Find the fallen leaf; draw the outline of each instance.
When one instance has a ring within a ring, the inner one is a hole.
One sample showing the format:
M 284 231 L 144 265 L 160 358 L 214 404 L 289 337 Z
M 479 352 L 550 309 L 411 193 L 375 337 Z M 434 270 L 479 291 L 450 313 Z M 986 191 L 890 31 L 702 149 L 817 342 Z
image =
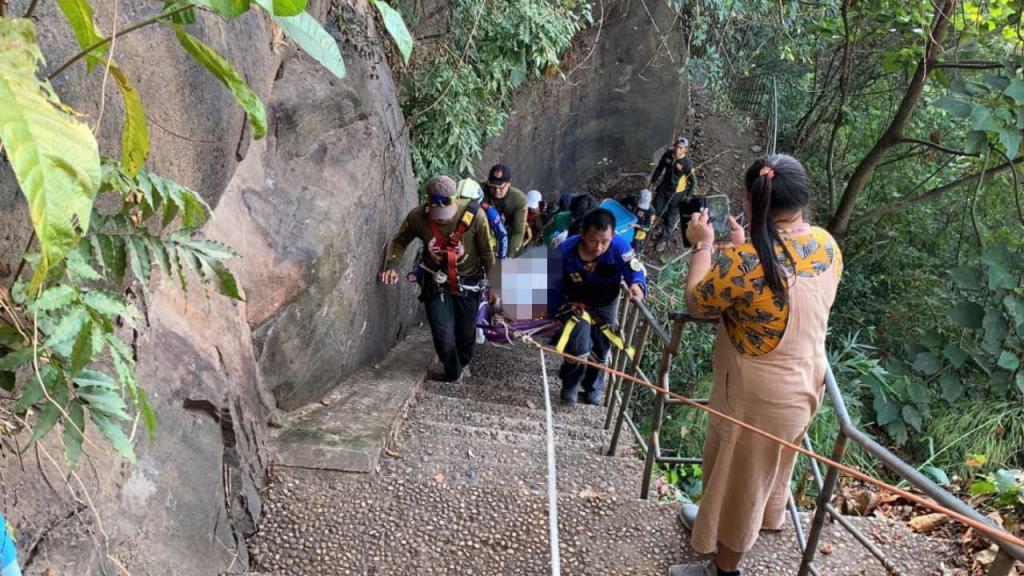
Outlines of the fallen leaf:
M 820 545 L 819 552 L 824 555 L 831 555 L 833 552 L 833 546 L 829 542 L 825 542 Z
M 390 449 L 385 449 L 385 454 L 390 457 L 398 459 L 402 458 L 401 454 Z
M 987 457 L 983 455 L 973 455 L 965 461 L 965 465 L 971 468 L 980 468 L 987 463 Z
M 1005 528 L 1003 517 L 997 511 L 993 511 L 985 516 L 994 523 L 1001 528 Z
M 910 527 L 915 533 L 927 534 L 943 524 L 949 519 L 942 513 L 933 513 L 912 518 L 909 522 Z
M 329 404 L 329 402 L 325 399 L 321 399 L 320 402 L 320 404 L 324 406 L 328 406 Z
M 445 479 L 445 475 L 443 473 L 439 472 L 432 478 L 434 479 L 436 483 L 440 485 L 444 483 Z
M 595 498 L 601 496 L 597 491 L 590 487 L 587 487 L 579 492 L 578 497 L 581 498 Z
M 880 506 L 895 502 L 901 498 L 897 495 L 889 492 L 872 493 L 865 509 L 863 515 L 868 515 Z
M 975 554 L 974 557 L 975 561 L 986 568 L 995 560 L 999 550 L 998 545 L 992 544 L 990 547 Z
M 526 402 L 526 406 L 531 409 L 536 409 L 536 405 L 531 401 L 527 400 Z

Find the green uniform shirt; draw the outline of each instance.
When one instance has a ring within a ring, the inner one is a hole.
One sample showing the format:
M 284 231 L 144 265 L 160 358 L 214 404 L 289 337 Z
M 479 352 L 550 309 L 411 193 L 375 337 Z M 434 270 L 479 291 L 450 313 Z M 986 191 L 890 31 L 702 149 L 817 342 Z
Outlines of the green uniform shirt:
M 465 231 L 462 237 L 464 252 L 457 264 L 458 275 L 464 277 L 482 276 L 495 262 L 495 255 L 490 242 L 488 225 L 483 210 L 479 210 L 474 217 L 472 223 Z M 417 238 L 423 242 L 422 252 L 426 252 L 427 245 L 434 235 L 429 224 L 424 206 L 418 206 L 409 213 L 403 222 L 396 236 L 392 239 L 385 266 L 386 269 L 395 269 L 402 258 L 408 245 Z M 455 231 L 468 205 L 468 200 L 458 199 L 457 204 L 459 208 L 456 217 L 447 222 L 439 223 L 440 232 L 446 238 Z M 434 270 L 439 266 L 431 255 L 423 253 L 422 262 L 427 268 Z
M 504 198 L 498 199 L 492 197 L 488 188 L 485 183 L 480 185 L 485 189 L 485 202 L 494 207 L 504 217 L 509 239 L 508 253 L 510 257 L 519 253 L 523 243 L 527 221 L 527 202 L 525 193 L 514 187 L 510 187 Z
M 568 211 L 563 211 L 556 214 L 551 221 L 544 227 L 542 232 L 544 243 L 550 245 L 554 237 L 564 231 L 568 230 L 572 223 L 572 214 Z

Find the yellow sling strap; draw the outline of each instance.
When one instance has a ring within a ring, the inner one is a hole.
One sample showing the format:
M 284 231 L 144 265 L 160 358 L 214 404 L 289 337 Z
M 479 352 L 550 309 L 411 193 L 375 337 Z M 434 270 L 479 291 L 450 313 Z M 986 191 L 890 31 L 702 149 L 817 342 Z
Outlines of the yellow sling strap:
M 627 348 L 622 337 L 613 330 L 610 325 L 606 324 L 601 327 L 602 334 L 603 333 L 612 345 L 619 349 L 624 351 L 629 358 L 632 359 L 635 351 L 635 348 L 631 346 Z
M 685 175 L 681 175 L 677 184 L 675 192 L 682 192 L 686 190 L 688 182 L 688 177 Z
M 567 320 L 556 346 L 556 350 L 563 354 L 573 331 L 581 320 L 591 325 L 595 324 L 593 318 L 586 310 Z M 612 345 L 619 349 L 624 351 L 631 360 L 635 351 L 634 347 L 626 348 L 623 338 L 618 334 L 608 324 L 604 324 L 599 328 Z

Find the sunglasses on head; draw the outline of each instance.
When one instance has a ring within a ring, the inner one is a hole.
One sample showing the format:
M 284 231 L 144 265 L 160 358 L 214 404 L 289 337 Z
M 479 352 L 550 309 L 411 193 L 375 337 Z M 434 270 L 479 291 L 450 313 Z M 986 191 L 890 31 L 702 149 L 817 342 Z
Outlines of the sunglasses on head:
M 449 196 L 432 194 L 429 197 L 429 203 L 432 205 L 447 206 L 452 203 L 452 197 Z

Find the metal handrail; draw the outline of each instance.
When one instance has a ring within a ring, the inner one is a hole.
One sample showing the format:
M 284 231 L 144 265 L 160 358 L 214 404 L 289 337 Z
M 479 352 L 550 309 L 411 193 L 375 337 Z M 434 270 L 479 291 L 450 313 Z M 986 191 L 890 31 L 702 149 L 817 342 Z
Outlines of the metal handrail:
M 656 380 L 660 388 L 670 390 L 671 363 L 678 352 L 683 326 L 687 323 L 714 323 L 678 311 L 668 314 L 673 326 L 669 334 L 644 303 L 631 297 L 624 289 L 619 308 L 619 326 L 623 328 L 624 350 L 614 349 L 611 364 L 617 371 L 651 384 L 640 366 L 650 334 L 654 333 L 661 352 Z M 849 415 L 842 394 L 829 365 L 823 382 L 840 426 L 832 449 L 832 460 L 841 463 L 849 440 L 873 456 L 907 482 L 943 506 L 977 521 L 996 526 L 976 510 L 942 488 L 855 426 Z M 610 379 L 606 396 L 605 428 L 613 428 L 608 453 L 615 454 L 623 426 L 627 426 L 645 458 L 640 497 L 647 500 L 655 465 L 659 463 L 679 464 L 700 463 L 701 457 L 667 456 L 662 453 L 660 434 L 666 405 L 682 403 L 670 401 L 664 392 L 657 392 L 652 399 L 652 428 L 646 439 L 629 412 L 636 383 L 617 375 Z M 838 469 L 830 466 L 823 478 L 818 461 L 808 458 L 819 492 L 814 516 L 808 533 L 805 537 L 792 495 L 787 505 L 802 555 L 798 576 L 818 573 L 813 563 L 826 516 L 830 516 L 872 554 L 891 574 L 899 571 L 883 551 L 832 506 L 831 501 L 838 478 Z M 770 90 L 763 76 L 737 79 L 739 84 L 733 94 L 746 97 L 735 105 L 751 110 L 767 96 L 765 107 L 768 118 L 765 148 L 766 154 L 776 154 L 778 131 L 778 90 L 775 78 L 770 77 Z M 990 576 L 1006 576 L 1011 573 L 1015 559 L 1024 561 L 1024 548 L 996 540 L 982 536 L 998 545 L 999 551 L 989 570 Z M 805 435 L 803 445 L 813 453 L 814 447 L 809 437 Z M 632 357 L 625 351 L 631 348 L 636 349 Z M 707 400 L 689 399 L 702 404 Z
M 619 305 L 620 326 L 627 326 L 624 332 L 625 348 L 636 347 L 631 359 L 625 350 L 614 350 L 611 362 L 617 370 L 649 384 L 651 379 L 639 368 L 651 331 L 660 335 L 654 342 L 662 349 L 656 379 L 660 388 L 669 389 L 671 382 L 671 364 L 678 352 L 683 326 L 688 323 L 706 323 L 681 312 L 674 312 L 669 315 L 673 325 L 668 341 L 660 336 L 666 332 L 644 303 L 632 298 L 625 291 Z M 841 462 L 850 441 L 873 456 L 904 480 L 943 506 L 978 521 L 994 525 L 980 513 L 926 477 L 857 427 L 849 416 L 841 391 L 829 366 L 823 383 L 837 417 L 839 428 L 831 454 L 833 460 Z M 614 454 L 624 426 L 628 428 L 645 458 L 640 497 L 646 500 L 649 496 L 655 463 L 700 463 L 701 457 L 667 456 L 662 453 L 660 438 L 665 406 L 679 403 L 670 401 L 664 392 L 656 392 L 651 401 L 651 431 L 645 436 L 629 411 L 635 389 L 635 381 L 616 376 L 610 379 L 606 400 L 607 404 L 606 427 L 613 429 L 608 454 Z M 880 548 L 830 504 L 838 478 L 838 469 L 830 466 L 823 477 L 817 461 L 809 459 L 819 494 L 809 532 L 805 536 L 793 501 L 787 505 L 802 556 L 798 575 L 819 574 L 813 564 L 826 516 L 833 518 L 837 524 L 848 532 L 891 572 L 897 572 L 897 568 Z M 1024 550 L 1017 546 L 982 536 L 999 547 L 999 552 L 989 571 L 990 576 L 1005 576 L 1010 574 L 1015 559 L 1024 560 Z M 813 452 L 813 443 L 806 435 L 803 440 L 805 447 Z M 692 399 L 701 404 L 707 400 Z

